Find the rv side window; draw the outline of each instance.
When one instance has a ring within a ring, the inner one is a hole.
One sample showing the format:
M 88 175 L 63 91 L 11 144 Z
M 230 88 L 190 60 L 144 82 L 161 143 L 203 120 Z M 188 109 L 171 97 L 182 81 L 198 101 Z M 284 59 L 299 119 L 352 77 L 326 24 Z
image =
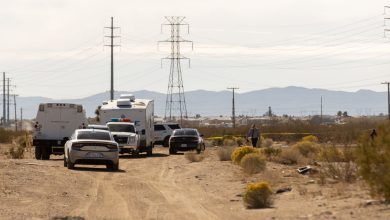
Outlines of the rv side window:
M 77 108 L 77 112 L 80 113 L 84 110 L 83 109 L 82 106 L 78 105 Z
M 154 130 L 156 131 L 165 130 L 165 127 L 162 125 L 154 125 Z
M 44 105 L 39 105 L 39 111 L 44 111 Z

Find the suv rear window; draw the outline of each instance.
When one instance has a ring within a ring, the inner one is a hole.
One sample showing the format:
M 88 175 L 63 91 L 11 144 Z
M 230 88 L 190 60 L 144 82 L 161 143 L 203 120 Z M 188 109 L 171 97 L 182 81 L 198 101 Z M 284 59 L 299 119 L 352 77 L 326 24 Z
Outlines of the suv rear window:
M 104 140 L 111 140 L 111 138 L 108 132 L 103 132 L 85 131 L 79 131 L 77 137 L 77 139 L 87 139 Z
M 154 125 L 154 130 L 156 131 L 165 130 L 165 127 L 162 125 Z
M 173 130 L 178 129 L 180 129 L 180 126 L 177 124 L 172 124 L 167 126 Z

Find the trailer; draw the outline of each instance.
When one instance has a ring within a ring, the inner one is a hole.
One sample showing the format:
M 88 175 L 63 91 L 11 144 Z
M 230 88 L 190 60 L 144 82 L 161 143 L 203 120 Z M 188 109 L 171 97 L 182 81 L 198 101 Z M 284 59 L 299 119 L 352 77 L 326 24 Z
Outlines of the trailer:
M 36 119 L 34 126 L 33 142 L 33 146 L 35 146 L 35 158 L 38 160 L 49 160 L 51 154 L 58 155 L 64 154 L 64 144 L 71 136 L 75 129 L 85 128 L 87 125 L 87 120 L 85 112 L 82 105 L 67 103 L 41 103 L 38 108 Z
M 135 99 L 135 96 L 130 94 L 124 94 L 120 96 L 120 98 L 115 100 L 105 101 L 101 104 L 103 105 L 99 107 L 99 124 L 106 124 L 112 121 L 113 118 L 129 119 L 130 122 L 134 123 L 140 137 L 138 149 L 139 153 L 145 152 L 149 155 L 151 155 L 154 144 L 154 101 L 146 99 Z

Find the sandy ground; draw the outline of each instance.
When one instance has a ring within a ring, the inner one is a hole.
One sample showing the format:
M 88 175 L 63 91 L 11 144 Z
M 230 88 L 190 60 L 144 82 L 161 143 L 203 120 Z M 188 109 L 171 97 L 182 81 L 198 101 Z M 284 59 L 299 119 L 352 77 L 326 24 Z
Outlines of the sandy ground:
M 218 161 L 215 148 L 207 148 L 205 161 L 191 164 L 182 154 L 169 156 L 167 148 L 157 147 L 153 157 L 134 158 L 127 156 L 120 158 L 120 172 L 109 172 L 102 166 L 79 166 L 74 170 L 69 170 L 63 167 L 62 157 L 57 156 L 49 161 L 39 161 L 32 159 L 11 160 L 0 156 L 0 219 L 65 219 L 70 216 L 88 219 L 390 219 L 390 206 L 383 204 L 366 205 L 366 201 L 371 199 L 363 183 L 359 182 L 353 184 L 335 183 L 322 185 L 318 184 L 316 179 L 296 173 L 296 167 L 271 163 L 267 163 L 267 170 L 263 173 L 251 176 L 244 175 L 240 167 L 227 162 Z M 292 191 L 275 195 L 273 208 L 252 210 L 245 208 L 242 199 L 243 192 L 248 182 L 266 180 L 271 182 L 274 190 L 288 186 L 292 187 Z M 32 152 L 28 152 L 26 157 L 31 157 Z

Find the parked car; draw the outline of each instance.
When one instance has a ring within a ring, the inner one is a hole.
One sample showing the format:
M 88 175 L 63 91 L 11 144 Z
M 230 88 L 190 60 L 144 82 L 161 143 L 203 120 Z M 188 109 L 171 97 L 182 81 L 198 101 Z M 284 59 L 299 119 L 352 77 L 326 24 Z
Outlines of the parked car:
M 204 137 L 197 130 L 197 129 L 186 128 L 184 129 L 178 129 L 174 130 L 169 140 L 169 152 L 170 154 L 174 154 L 178 151 L 183 151 L 196 150 L 198 154 L 199 153 L 205 150 L 205 146 L 204 141 L 202 137 Z
M 105 130 L 109 130 L 107 125 L 92 124 L 89 124 L 87 127 L 87 129 L 92 129 Z
M 169 139 L 175 129 L 179 129 L 181 128 L 179 124 L 175 123 L 157 123 L 159 124 L 154 124 L 154 143 L 157 145 L 161 145 L 165 147 L 169 147 Z
M 119 170 L 119 148 L 113 137 L 109 131 L 94 129 L 76 129 L 69 140 L 65 143 L 64 166 L 72 170 L 75 166 L 75 164 L 87 164 L 106 165 L 107 169 L 115 170 Z

